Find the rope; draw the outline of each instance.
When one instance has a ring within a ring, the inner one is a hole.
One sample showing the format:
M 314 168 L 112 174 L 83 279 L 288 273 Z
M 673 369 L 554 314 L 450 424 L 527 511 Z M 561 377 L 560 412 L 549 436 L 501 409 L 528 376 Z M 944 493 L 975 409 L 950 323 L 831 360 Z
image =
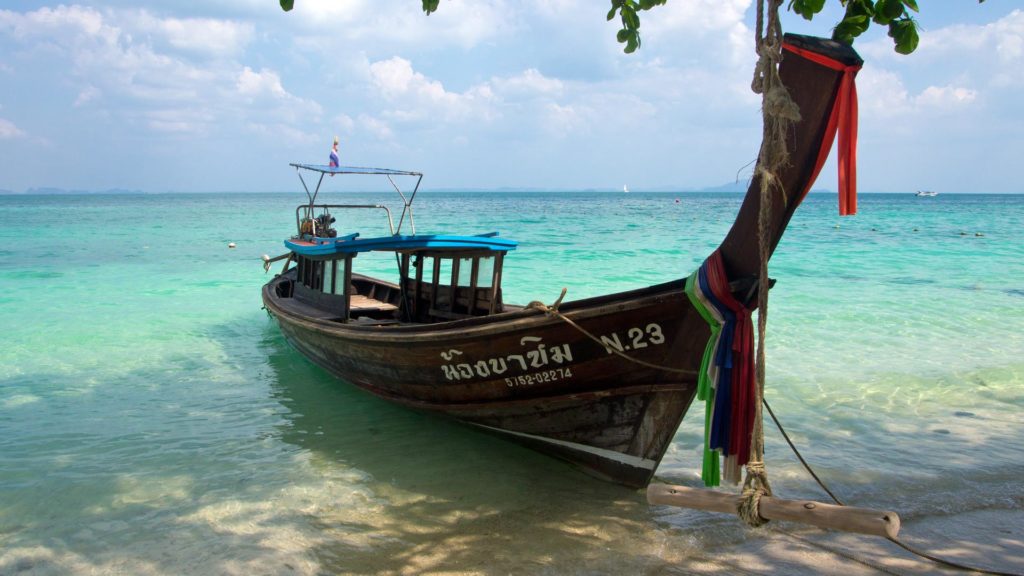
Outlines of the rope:
M 560 312 L 558 308 L 567 292 L 567 288 L 563 288 L 559 297 L 551 306 L 549 306 L 540 301 L 532 301 L 525 307 L 528 309 L 536 309 L 542 311 L 548 316 L 553 316 L 565 322 L 610 352 L 616 354 L 624 359 L 642 366 L 654 369 L 691 376 L 697 375 L 695 371 L 687 369 L 681 369 L 658 365 L 634 358 L 606 345 L 597 337 Z
M 759 527 L 769 522 L 759 514 L 759 507 L 761 496 L 771 496 L 772 492 L 768 479 L 764 462 L 751 460 L 746 466 L 746 475 L 737 510 L 738 515 L 750 526 Z
M 891 569 L 842 550 L 830 547 L 818 542 L 809 539 L 787 530 L 777 527 L 773 528 L 778 532 L 786 535 L 805 544 L 831 553 L 851 561 L 873 569 L 885 574 L 889 574 L 893 576 L 904 576 L 904 573 L 895 571 Z
M 790 438 L 771 408 L 765 399 L 761 400 L 776 426 L 788 444 L 803 466 L 810 474 L 821 488 L 825 491 L 836 504 L 843 506 L 847 505 L 837 497 L 818 476 L 802 456 L 802 455 Z
M 958 563 L 947 559 L 942 558 L 916 548 L 896 538 L 886 537 L 889 541 L 910 553 L 933 562 L 956 569 L 1000 576 L 1023 576 L 1020 574 L 993 570 L 989 570 Z M 837 505 L 844 506 L 847 505 L 837 497 L 819 477 L 814 471 L 791 440 L 788 434 L 766 401 L 763 400 L 764 407 L 768 410 L 770 416 L 790 447 L 805 469 Z M 867 565 L 871 564 L 816 543 L 815 545 Z
M 763 139 L 755 171 L 760 183 L 760 204 L 758 216 L 758 233 L 760 262 L 758 284 L 758 335 L 756 364 L 755 417 L 746 476 L 737 510 L 739 517 L 755 528 L 769 522 L 758 513 L 761 496 L 772 494 L 763 458 L 764 443 L 762 403 L 796 456 L 822 489 L 839 505 L 845 505 L 821 480 L 799 452 L 764 398 L 765 364 L 765 345 L 768 297 L 768 261 L 770 254 L 768 222 L 770 222 L 772 193 L 777 190 L 786 202 L 786 194 L 776 174 L 788 161 L 788 150 L 785 137 L 791 124 L 800 120 L 799 110 L 782 84 L 778 71 L 778 64 L 782 56 L 782 32 L 778 12 L 783 0 L 768 0 L 767 11 L 764 0 L 758 0 L 755 34 L 756 51 L 759 56 L 751 86 L 754 92 L 762 95 Z M 922 558 L 957 569 L 1004 576 L 1021 576 L 1007 572 L 990 571 L 953 562 L 916 549 L 894 538 L 886 538 L 899 547 Z M 845 554 L 839 554 L 866 565 L 870 564 Z M 871 566 L 888 573 L 883 567 Z
M 895 538 L 886 538 L 890 541 L 910 553 L 934 562 L 960 570 L 969 571 L 999 576 L 1023 576 L 1017 573 L 989 570 L 961 564 L 935 556 L 923 551 L 917 549 Z
M 759 57 L 751 87 L 754 92 L 762 95 L 763 138 L 755 173 L 760 183 L 760 203 L 758 216 L 759 266 L 758 291 L 758 325 L 754 396 L 754 422 L 745 479 L 737 514 L 751 526 L 760 526 L 767 522 L 758 512 L 761 496 L 772 494 L 763 457 L 764 445 L 762 402 L 764 395 L 765 369 L 765 346 L 768 299 L 768 262 L 770 255 L 770 231 L 772 191 L 779 190 L 786 197 L 777 174 L 788 161 L 788 152 L 785 137 L 791 124 L 799 120 L 799 110 L 782 84 L 778 71 L 778 64 L 782 56 L 782 32 L 778 11 L 783 0 L 769 0 L 766 9 L 764 0 L 757 0 L 757 23 L 755 31 L 756 51 Z M 767 12 L 767 27 L 764 19 Z

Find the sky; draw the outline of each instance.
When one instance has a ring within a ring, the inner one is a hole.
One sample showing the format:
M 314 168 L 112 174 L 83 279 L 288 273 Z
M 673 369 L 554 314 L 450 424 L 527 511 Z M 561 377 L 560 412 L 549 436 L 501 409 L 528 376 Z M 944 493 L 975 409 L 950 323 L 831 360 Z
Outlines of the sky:
M 299 185 L 289 162 L 326 163 L 333 137 L 340 137 L 342 164 L 424 171 L 424 188 L 521 189 L 695 190 L 747 179 L 760 142 L 760 98 L 749 89 L 755 59 L 753 0 L 673 0 L 642 15 L 642 48 L 628 56 L 615 41 L 616 23 L 605 21 L 609 3 L 595 0 L 442 0 L 438 12 L 425 17 L 417 0 L 297 0 L 293 12 L 283 13 L 276 0 L 234 0 L 175 3 L 136 0 L 67 4 L 29 1 L 5 2 L 0 10 L 0 189 L 17 192 L 46 187 L 80 190 L 126 189 L 149 192 L 292 191 Z M 1023 192 L 1016 170 L 1024 157 L 1024 12 L 1017 1 L 921 2 L 919 50 L 907 57 L 895 53 L 884 29 L 873 29 L 854 44 L 866 63 L 860 74 L 859 187 L 863 192 Z M 781 25 L 789 32 L 829 35 L 840 14 L 838 0 L 829 0 L 829 7 L 811 23 L 785 11 Z M 829 162 L 815 188 L 836 190 L 834 161 Z

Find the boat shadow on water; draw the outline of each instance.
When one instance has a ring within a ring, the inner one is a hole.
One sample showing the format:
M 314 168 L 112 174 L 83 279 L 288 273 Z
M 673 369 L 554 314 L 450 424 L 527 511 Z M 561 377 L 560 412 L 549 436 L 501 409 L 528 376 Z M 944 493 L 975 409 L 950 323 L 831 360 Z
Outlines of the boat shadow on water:
M 290 348 L 282 336 L 268 334 L 263 343 L 272 375 L 271 394 L 285 409 L 279 438 L 307 452 L 314 470 L 342 484 L 341 492 L 359 493 L 355 505 L 337 504 L 319 509 L 315 522 L 327 537 L 314 551 L 323 568 L 330 570 L 388 573 L 412 570 L 481 570 L 498 573 L 592 566 L 596 569 L 611 561 L 616 570 L 668 565 L 664 552 L 666 533 L 655 528 L 653 514 L 641 491 L 597 480 L 557 460 L 451 420 L 391 404 L 334 378 Z M 670 556 L 683 552 L 685 544 Z

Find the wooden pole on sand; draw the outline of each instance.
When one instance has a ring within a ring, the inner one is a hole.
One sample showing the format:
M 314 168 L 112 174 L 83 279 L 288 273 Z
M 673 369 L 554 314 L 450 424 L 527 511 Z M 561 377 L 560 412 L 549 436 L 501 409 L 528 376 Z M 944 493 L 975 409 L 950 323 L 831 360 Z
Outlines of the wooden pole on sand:
M 761 496 L 759 506 L 759 515 L 765 519 L 798 522 L 818 527 L 885 537 L 895 540 L 901 527 L 899 516 L 895 512 L 834 505 L 810 501 L 797 501 Z M 661 484 L 650 484 L 647 489 L 647 499 L 650 504 L 659 504 L 732 514 L 736 514 L 740 496 L 711 490 Z

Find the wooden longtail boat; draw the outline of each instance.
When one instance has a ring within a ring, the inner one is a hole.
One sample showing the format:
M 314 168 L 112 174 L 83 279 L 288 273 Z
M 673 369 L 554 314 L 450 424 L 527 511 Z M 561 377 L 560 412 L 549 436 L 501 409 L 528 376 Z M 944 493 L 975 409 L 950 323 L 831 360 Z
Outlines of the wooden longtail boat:
M 285 271 L 263 286 L 264 307 L 276 318 L 286 339 L 301 353 L 342 380 L 396 403 L 454 418 L 570 462 L 598 476 L 630 486 L 644 487 L 650 480 L 696 394 L 699 368 L 711 330 L 684 293 L 684 279 L 624 292 L 562 303 L 553 315 L 538 307 L 506 304 L 501 297 L 502 263 L 517 243 L 494 236 L 416 235 L 411 208 L 423 174 L 417 172 L 295 164 L 309 201 L 296 209 L 296 235 L 285 242 L 288 251 Z M 774 249 L 797 205 L 808 191 L 831 147 L 833 116 L 846 67 L 858 66 L 861 60 L 850 47 L 822 39 L 790 35 L 779 75 L 803 115 L 789 136 L 791 157 L 781 174 L 782 188 L 771 195 L 770 247 Z M 389 179 L 414 178 L 416 186 L 409 198 L 395 185 L 405 204 L 401 217 L 388 236 L 364 239 L 356 233 L 338 236 L 331 228 L 330 210 L 384 207 L 316 204 L 320 185 L 328 174 L 375 174 Z M 754 178 L 733 226 L 719 249 L 731 292 L 742 301 L 753 301 L 759 264 L 757 217 L 760 206 L 760 183 Z M 354 257 L 368 251 L 394 252 L 400 281 L 396 284 L 352 272 Z M 811 59 L 816 53 L 840 64 L 839 70 Z M 303 173 L 320 178 L 313 193 L 306 184 Z M 400 232 L 408 221 L 412 234 Z

